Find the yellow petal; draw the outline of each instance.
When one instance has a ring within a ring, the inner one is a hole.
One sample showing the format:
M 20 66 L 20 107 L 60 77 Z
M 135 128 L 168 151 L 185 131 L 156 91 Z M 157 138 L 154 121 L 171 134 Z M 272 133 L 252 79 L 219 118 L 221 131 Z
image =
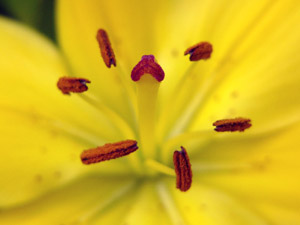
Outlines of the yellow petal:
M 204 31 L 205 38 L 212 42 L 214 49 L 211 59 L 204 63 L 198 63 L 186 76 L 188 80 L 176 89 L 183 94 L 171 97 L 182 100 L 173 101 L 165 106 L 166 113 L 172 111 L 172 115 L 168 118 L 169 124 L 176 120 L 176 125 L 169 128 L 173 135 L 177 134 L 189 125 L 191 130 L 210 129 L 213 122 L 218 119 L 239 116 L 250 117 L 259 131 L 267 130 L 285 125 L 299 119 L 300 108 L 299 95 L 299 48 L 298 42 L 300 35 L 299 29 L 295 29 L 299 24 L 300 6 L 298 1 L 253 1 L 245 3 L 237 1 L 224 6 L 223 14 L 214 16 L 221 19 L 214 24 L 208 23 L 213 30 L 208 37 Z M 173 109 L 168 107 L 174 103 Z
M 158 4 L 158 8 L 162 8 L 164 10 L 157 12 L 163 14 L 158 26 L 159 32 L 157 33 L 160 44 L 158 48 L 160 49 L 159 53 L 160 61 L 166 73 L 165 85 L 162 88 L 163 95 L 168 93 L 172 96 L 173 92 L 169 93 L 172 88 L 175 93 L 181 88 L 182 78 L 189 79 L 195 83 L 201 82 L 203 76 L 221 61 L 229 47 L 236 42 L 236 38 L 244 34 L 248 31 L 247 27 L 259 18 L 260 14 L 266 12 L 274 1 L 265 0 L 261 1 L 257 0 L 247 2 L 243 2 L 236 0 L 231 1 L 221 0 L 212 1 L 208 0 L 196 1 L 198 0 L 188 0 L 183 2 L 179 1 L 170 1 L 168 5 L 162 6 Z M 184 51 L 189 47 L 202 41 L 207 41 L 213 44 L 213 51 L 212 58 L 206 61 L 190 62 L 187 56 L 183 56 Z M 166 104 L 167 104 L 169 99 L 164 99 Z M 194 90 L 188 90 L 189 92 Z
M 0 23 L 1 34 L 0 39 L 0 47 L 4 54 L 0 54 L 0 72 L 1 76 L 0 91 L 0 113 L 1 153 L 0 163 L 1 167 L 0 176 L 3 178 L 1 182 L 0 206 L 5 207 L 15 205 L 36 197 L 58 185 L 65 183 L 84 172 L 101 169 L 110 173 L 128 171 L 121 161 L 109 163 L 91 168 L 84 167 L 80 162 L 79 155 L 85 149 L 111 141 L 119 141 L 121 136 L 119 132 L 112 125 L 98 110 L 77 95 L 65 96 L 57 89 L 56 84 L 58 78 L 65 75 L 67 71 L 57 51 L 49 41 L 30 30 L 2 17 Z M 114 165 L 109 169 L 109 165 Z
M 90 76 L 94 76 L 97 72 L 106 72 L 98 75 L 105 79 L 110 79 L 105 74 L 109 75 L 112 70 L 108 70 L 104 65 L 100 56 L 98 45 L 95 38 L 98 29 L 103 28 L 107 31 L 112 42 L 112 46 L 115 50 L 118 66 L 118 60 L 125 68 L 127 73 L 127 78 L 130 79 L 130 72 L 133 67 L 140 59 L 142 55 L 149 54 L 156 54 L 158 49 L 157 45 L 162 45 L 161 41 L 159 37 L 163 38 L 163 34 L 159 33 L 164 29 L 159 25 L 165 21 L 161 18 L 165 18 L 170 10 L 171 3 L 164 2 L 157 0 L 151 2 L 147 1 L 130 0 L 126 2 L 118 0 L 106 1 L 89 0 L 87 1 L 80 0 L 78 1 L 58 1 L 57 9 L 58 15 L 59 38 L 64 49 L 74 69 L 86 73 L 91 70 L 96 69 Z M 85 53 L 88 55 L 81 55 Z M 89 62 L 85 59 L 88 58 Z
M 149 51 L 144 50 L 150 45 L 145 45 L 145 38 L 149 39 L 149 32 L 141 32 L 141 28 L 147 25 L 143 23 L 147 20 L 147 13 L 144 11 L 134 11 L 135 7 L 139 7 L 146 10 L 151 3 L 143 1 L 132 1 L 131 3 L 122 1 L 97 1 L 91 0 L 87 1 L 58 1 L 57 6 L 57 13 L 58 35 L 60 43 L 70 65 L 73 73 L 83 75 L 97 84 L 95 87 L 91 87 L 90 91 L 102 100 L 105 104 L 109 106 L 133 124 L 134 122 L 131 105 L 133 100 L 129 98 L 126 88 L 132 91 L 134 83 L 130 78 L 130 72 L 134 65 L 139 61 L 141 56 Z M 99 28 L 103 28 L 107 31 L 116 56 L 117 63 L 117 67 L 108 69 L 105 65 L 101 57 L 100 52 L 96 38 L 96 33 Z M 151 24 L 150 18 L 147 24 Z
M 296 213 L 300 206 L 300 181 L 296 178 L 300 176 L 300 168 L 298 160 L 300 155 L 299 148 L 299 140 L 298 135 L 300 131 L 299 122 L 282 130 L 268 134 L 252 136 L 247 137 L 247 134 L 242 135 L 225 135 L 227 137 L 217 138 L 208 145 L 202 146 L 203 151 L 193 155 L 191 161 L 192 167 L 195 174 L 198 174 L 194 181 L 203 183 L 223 191 L 237 198 L 257 211 L 261 215 L 277 224 L 285 224 L 284 219 L 293 216 L 289 221 L 300 221 L 300 215 Z
M 298 53 L 300 49 L 298 42 L 300 35 L 299 30 L 294 28 L 298 26 L 300 8 L 300 4 L 276 4 L 257 26 L 248 36 L 238 50 L 232 54 L 233 59 L 230 59 L 232 65 L 229 70 L 222 75 L 227 76 L 220 86 L 213 87 L 215 90 L 199 114 L 199 117 L 194 119 L 193 130 L 200 126 L 209 126 L 212 121 L 222 118 L 242 116 L 251 118 L 253 122 L 253 130 L 260 131 L 273 129 L 296 121 L 300 119 L 300 103 L 299 99 L 300 70 L 299 63 L 300 59 Z
M 103 218 L 106 218 L 105 214 L 106 210 L 113 206 L 121 204 L 121 209 L 127 209 L 132 200 L 133 192 L 136 183 L 129 177 L 108 178 L 110 177 L 101 178 L 97 175 L 84 177 L 77 180 L 36 200 L 23 206 L 0 211 L 0 224 L 10 225 L 17 224 L 24 225 L 41 224 L 45 225 L 62 224 L 92 224 L 100 214 L 104 213 Z M 120 219 L 121 214 L 115 213 L 111 219 Z M 111 223 L 112 224 L 118 224 L 116 220 Z
M 115 160 L 89 167 L 81 164 L 80 157 L 81 153 L 89 144 L 75 136 L 75 137 L 61 130 L 52 127 L 44 121 L 23 114 L 19 114 L 12 111 L 8 113 L 1 113 L 0 126 L 2 148 L 0 162 L 1 166 L 0 175 L 2 177 L 1 184 L 0 206 L 5 207 L 20 204 L 33 198 L 37 198 L 42 194 L 73 179 L 83 173 L 87 173 L 96 172 L 102 175 L 124 174 L 132 172 L 125 159 Z
M 245 224 L 265 225 L 267 221 L 253 210 L 239 200 L 219 191 L 201 184 L 201 181 L 193 181 L 193 185 L 189 191 L 184 193 L 175 188 L 174 181 L 168 179 L 166 182 L 166 190 L 171 198 L 170 200 L 174 206 L 174 214 L 181 218 L 183 224 L 200 225 L 198 224 L 215 225 L 247 225 Z
M 149 180 L 151 181 L 145 181 L 141 186 L 138 193 L 134 200 L 134 203 L 124 216 L 125 218 L 121 221 L 125 224 L 140 225 L 142 220 L 142 225 L 155 225 L 160 224 L 169 225 L 173 224 L 170 219 L 158 194 L 155 186 L 156 182 Z
M 0 100 L 1 107 L 10 110 L 19 110 L 27 112 L 31 115 L 42 116 L 56 121 L 57 125 L 74 132 L 84 131 L 90 134 L 89 140 L 102 142 L 110 139 L 113 140 L 118 133 L 111 122 L 105 117 L 101 113 L 97 108 L 85 101 L 78 95 L 65 96 L 59 91 L 56 85 L 59 78 L 68 74 L 62 59 L 53 45 L 47 40 L 26 28 L 5 19 L 1 19 L 1 26 L 2 32 L 0 45 L 5 54 L 1 54 L 0 58 L 1 82 L 0 86 L 1 96 L 6 96 Z M 59 124 L 64 122 L 66 124 Z

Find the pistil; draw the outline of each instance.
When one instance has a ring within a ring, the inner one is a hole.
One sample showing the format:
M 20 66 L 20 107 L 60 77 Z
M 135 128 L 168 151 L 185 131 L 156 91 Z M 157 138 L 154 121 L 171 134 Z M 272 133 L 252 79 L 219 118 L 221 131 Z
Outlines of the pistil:
M 145 162 L 146 166 L 152 170 L 160 173 L 165 175 L 174 177 L 175 175 L 175 174 L 174 170 L 166 165 L 163 164 L 155 160 L 151 159 L 147 159 Z
M 156 119 L 155 115 L 156 113 L 156 101 L 160 83 L 164 78 L 164 72 L 160 66 L 160 65 L 156 63 L 153 55 L 149 55 L 147 56 L 143 56 L 141 60 L 133 69 L 131 75 L 132 80 L 136 81 L 137 87 L 137 95 L 139 127 L 139 133 L 141 144 L 142 151 L 145 157 L 150 158 L 154 158 L 156 153 L 155 127 Z
M 161 82 L 164 78 L 164 72 L 160 65 L 155 61 L 155 57 L 152 55 L 144 55 L 141 60 L 133 69 L 131 75 L 132 80 L 135 81 L 139 81 L 141 77 L 145 74 L 150 74 L 159 82 Z

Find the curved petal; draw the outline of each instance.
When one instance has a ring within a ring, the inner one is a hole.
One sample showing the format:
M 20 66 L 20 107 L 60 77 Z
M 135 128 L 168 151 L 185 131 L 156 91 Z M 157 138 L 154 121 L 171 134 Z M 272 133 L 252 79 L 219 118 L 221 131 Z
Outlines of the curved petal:
M 165 194 L 171 196 L 169 204 L 173 204 L 174 208 L 173 207 L 174 214 L 180 217 L 183 222 L 178 224 L 185 224 L 196 225 L 200 224 L 215 225 L 242 225 L 247 224 L 264 225 L 268 224 L 268 220 L 263 217 L 239 200 L 219 191 L 201 184 L 198 182 L 194 182 L 190 190 L 184 193 L 175 188 L 174 180 L 166 180 Z
M 75 94 L 70 96 L 63 95 L 58 89 L 56 85 L 58 79 L 68 73 L 63 62 L 54 46 L 42 37 L 33 32 L 28 29 L 14 23 L 3 18 L 1 22 L 2 35 L 1 36 L 1 49 L 6 54 L 1 54 L 0 66 L 1 72 L 1 95 L 6 97 L 0 100 L 2 108 L 11 109 L 20 109 L 31 114 L 38 115 L 42 115 L 51 119 L 58 118 L 71 126 L 72 124 L 76 124 L 78 130 L 85 130 L 105 141 L 113 138 L 119 132 L 114 129 L 114 125 L 107 120 L 97 108 L 83 100 L 80 95 Z
M 251 207 L 256 209 L 259 214 L 276 224 L 284 224 L 283 219 L 293 216 L 289 220 L 296 224 L 300 219 L 299 214 L 294 213 L 300 208 L 300 183 L 298 178 L 300 175 L 300 166 L 298 160 L 300 155 L 299 148 L 299 122 L 292 126 L 270 134 L 258 135 L 250 137 L 245 133 L 245 137 L 233 135 L 214 139 L 209 145 L 202 146 L 203 150 L 195 154 L 191 158 L 192 168 L 197 177 L 193 182 L 200 182 L 223 191 L 237 198 Z M 281 211 L 286 214 L 276 213 Z
M 241 116 L 252 118 L 255 129 L 261 131 L 279 127 L 300 120 L 300 98 L 299 94 L 300 76 L 300 58 L 298 53 L 300 49 L 299 45 L 297 44 L 300 37 L 300 32 L 295 27 L 299 26 L 299 20 L 300 4 L 289 7 L 294 10 L 285 10 L 281 15 L 275 29 L 267 35 L 266 33 L 274 22 L 261 25 L 257 30 L 258 34 L 263 29 L 266 31 L 259 35 L 250 34 L 248 39 L 235 56 L 238 60 L 234 65 L 228 76 L 213 92 L 200 112 L 198 117 L 194 121 L 193 128 L 201 126 L 207 126 L 209 121 L 230 117 L 231 118 Z M 255 50 L 249 47 L 249 46 L 256 46 Z M 284 19 L 284 22 L 279 21 Z
M 65 96 L 57 89 L 56 84 L 59 77 L 65 75 L 67 71 L 56 49 L 44 38 L 30 30 L 4 18 L 0 18 L 0 47 L 3 54 L 0 54 L 0 72 L 1 76 L 0 91 L 0 108 L 1 156 L 0 160 L 1 168 L 0 207 L 5 207 L 20 203 L 36 197 L 56 186 L 65 183 L 83 172 L 101 168 L 105 171 L 126 171 L 126 167 L 116 166 L 117 162 L 108 163 L 101 167 L 86 168 L 80 163 L 79 156 L 82 150 L 102 144 L 108 141 L 119 141 L 121 137 L 119 133 L 107 119 L 91 105 L 77 95 Z M 115 166 L 110 168 L 109 164 Z
M 172 116 L 169 116 L 169 123 L 176 121 L 176 125 L 167 125 L 174 136 L 190 125 L 190 130 L 209 129 L 215 120 L 229 117 L 244 116 L 252 119 L 260 131 L 267 130 L 285 125 L 299 119 L 299 93 L 298 88 L 299 82 L 299 48 L 298 41 L 300 36 L 299 27 L 299 16 L 300 6 L 298 1 L 251 1 L 246 4 L 236 1 L 232 4 L 228 4 L 229 10 L 223 10 L 230 13 L 215 24 L 217 31 L 211 32 L 208 38 L 213 40 L 214 51 L 209 62 L 195 65 L 193 69 L 187 73 L 187 81 L 183 82 L 177 89 L 179 101 L 172 101 L 175 110 L 166 105 L 166 112 L 172 111 Z M 177 120 L 171 119 L 175 117 Z
M 157 49 L 156 45 L 159 44 L 156 39 L 159 34 L 156 30 L 157 28 L 156 24 L 161 23 L 160 18 L 165 12 L 164 10 L 168 8 L 168 3 L 164 3 L 157 0 L 149 2 L 145 1 L 131 0 L 126 2 L 118 0 L 106 1 L 89 0 L 87 1 L 80 0 L 78 1 L 58 1 L 57 6 L 57 18 L 59 37 L 63 48 L 74 71 L 91 72 L 90 76 L 95 76 L 97 72 L 105 79 L 110 79 L 103 76 L 106 72 L 110 76 L 112 69 L 107 69 L 102 61 L 96 39 L 96 33 L 99 28 L 104 28 L 108 33 L 111 40 L 113 49 L 115 50 L 117 61 L 120 61 L 121 65 L 125 66 L 126 72 L 130 72 L 133 67 L 140 59 L 142 55 L 149 54 L 154 54 Z M 130 80 L 130 73 L 128 73 L 128 77 Z M 96 68 L 96 71 L 91 71 Z M 89 62 L 85 59 L 88 58 Z
M 128 99 L 129 95 L 123 90 L 131 89 L 134 84 L 130 78 L 130 74 L 131 70 L 140 59 L 142 55 L 152 53 L 151 49 L 154 44 L 152 40 L 153 34 L 152 12 L 156 7 L 154 2 L 142 1 L 135 0 L 131 1 L 102 1 L 92 0 L 86 1 L 81 0 L 77 1 L 58 1 L 57 6 L 57 19 L 59 40 L 74 74 L 82 74 L 97 84 L 95 88 L 91 87 L 91 91 L 104 102 L 115 110 L 132 123 L 132 113 L 128 102 L 133 102 L 133 99 Z M 96 39 L 96 34 L 99 27 L 107 30 L 109 36 L 116 56 L 117 63 L 117 67 L 108 69 L 103 62 Z M 120 82 L 124 79 L 124 83 Z
M 113 206 L 118 205 L 118 209 L 125 211 L 132 202 L 132 197 L 134 196 L 135 184 L 132 178 L 126 177 L 120 178 L 108 178 L 110 177 L 101 178 L 97 176 L 90 176 L 81 178 L 63 187 L 43 196 L 37 200 L 23 206 L 0 211 L 0 223 L 8 225 L 18 224 L 22 225 L 33 224 L 42 224 L 46 225 L 61 224 L 92 224 L 97 218 L 99 214 L 103 213 L 105 214 L 106 210 Z M 110 220 L 111 224 L 118 224 L 117 221 L 120 220 L 121 213 L 114 213 L 114 214 L 104 215 L 103 220 Z

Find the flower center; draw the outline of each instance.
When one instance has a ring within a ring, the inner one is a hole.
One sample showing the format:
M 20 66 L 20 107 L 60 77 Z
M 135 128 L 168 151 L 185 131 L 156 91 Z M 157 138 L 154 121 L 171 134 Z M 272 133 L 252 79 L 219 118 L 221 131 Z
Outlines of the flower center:
M 159 158 L 161 149 L 157 144 L 156 119 L 156 106 L 158 93 L 161 82 L 164 80 L 165 74 L 162 68 L 156 61 L 154 55 L 144 55 L 131 72 L 131 79 L 136 83 L 136 91 L 135 96 L 137 101 L 138 125 L 137 140 L 126 140 L 113 143 L 109 143 L 102 146 L 83 151 L 80 157 L 83 164 L 91 164 L 118 158 L 134 153 L 136 155 L 132 164 L 137 164 L 142 176 L 154 176 L 163 174 L 176 177 L 176 187 L 182 191 L 186 191 L 191 187 L 192 179 L 192 170 L 187 150 L 183 146 L 180 151 L 174 151 L 173 158 L 173 169 L 155 160 Z M 107 34 L 105 30 L 99 29 L 96 36 L 100 49 L 102 58 L 105 64 L 109 69 L 112 65 L 116 66 L 116 58 Z M 78 78 L 64 77 L 58 80 L 57 86 L 64 94 L 79 93 L 89 90 L 85 83 L 90 83 L 88 79 Z M 216 131 L 243 131 L 251 126 L 249 119 L 239 118 L 231 119 L 220 120 L 213 123 Z M 201 42 L 185 50 L 184 55 L 190 54 L 190 61 L 196 61 L 210 58 L 212 51 L 212 45 L 207 42 Z M 128 130 L 123 120 L 116 114 L 105 108 L 106 115 L 111 118 L 115 123 L 120 124 Z M 93 101 L 87 97 L 82 97 L 86 100 Z

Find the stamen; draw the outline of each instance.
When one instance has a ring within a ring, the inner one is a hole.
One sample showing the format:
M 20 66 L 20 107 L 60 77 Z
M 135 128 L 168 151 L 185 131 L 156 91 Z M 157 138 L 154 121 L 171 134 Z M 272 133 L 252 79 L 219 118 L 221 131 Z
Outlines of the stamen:
M 174 169 L 171 168 L 159 162 L 152 159 L 148 159 L 145 161 L 145 165 L 151 169 L 153 170 L 169 176 L 173 176 L 173 177 L 175 176 Z
M 176 187 L 182 191 L 184 192 L 188 190 L 191 186 L 192 180 L 192 173 L 190 161 L 186 151 L 184 147 L 181 146 L 181 151 L 175 151 L 173 155 L 173 161 L 175 169 L 176 175 Z
M 145 55 L 143 56 L 142 56 L 141 60 L 133 69 L 131 73 L 131 77 L 133 81 L 138 81 L 141 77 L 142 75 L 146 74 L 150 74 L 159 82 L 161 82 L 164 78 L 164 72 L 160 65 L 156 62 L 155 61 L 155 57 L 152 55 Z
M 59 79 L 57 83 L 57 87 L 61 90 L 63 94 L 70 94 L 70 92 L 77 93 L 81 93 L 88 90 L 86 83 L 92 83 L 88 80 L 83 78 L 81 78 L 63 77 Z
M 215 131 L 222 132 L 231 131 L 229 132 L 239 131 L 241 132 L 251 127 L 252 126 L 251 121 L 250 119 L 240 118 L 236 118 L 234 119 L 227 119 L 219 120 L 213 123 L 213 126 L 216 126 Z
M 187 49 L 184 53 L 184 55 L 190 54 L 190 61 L 197 61 L 202 59 L 206 60 L 206 59 L 210 58 L 211 54 L 213 50 L 212 45 L 208 42 L 201 42 Z
M 110 42 L 107 34 L 105 30 L 103 29 L 99 29 L 96 36 L 101 52 L 102 57 L 107 67 L 110 68 L 112 64 L 115 66 L 116 66 L 116 61 L 114 53 Z
M 138 149 L 136 140 L 124 140 L 126 141 L 122 141 L 115 143 L 109 143 L 102 146 L 96 148 L 83 151 L 80 157 L 83 164 L 87 164 L 96 163 L 125 156 L 137 150 Z

